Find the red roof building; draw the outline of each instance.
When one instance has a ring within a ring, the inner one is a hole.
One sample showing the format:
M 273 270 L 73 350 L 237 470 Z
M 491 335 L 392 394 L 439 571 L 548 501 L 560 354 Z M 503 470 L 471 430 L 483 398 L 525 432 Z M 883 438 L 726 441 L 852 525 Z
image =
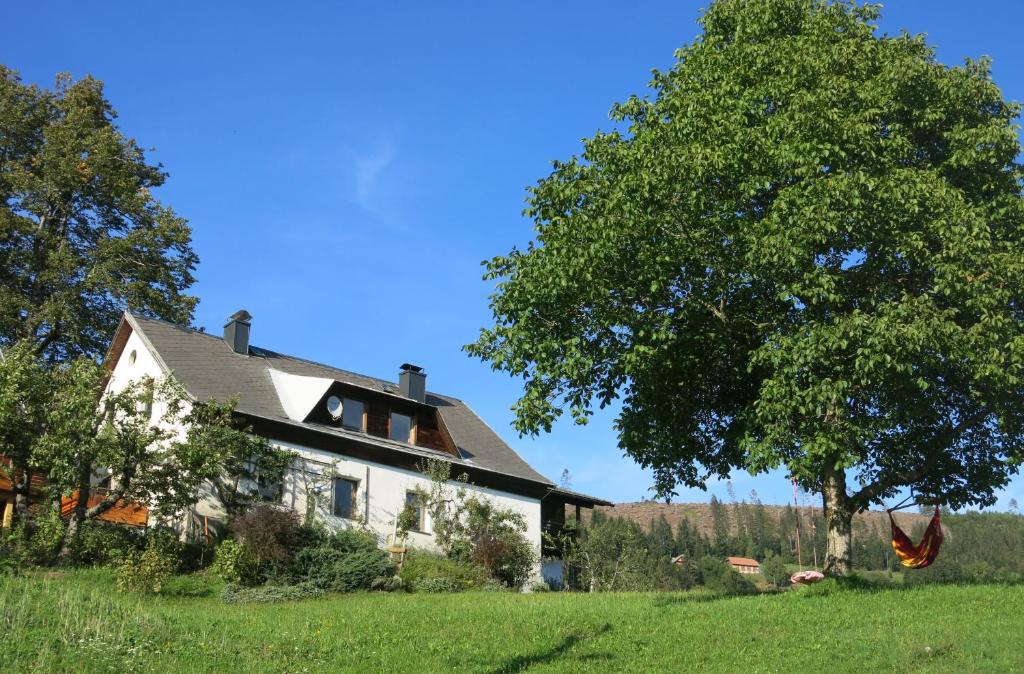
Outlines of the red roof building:
M 735 570 L 742 574 L 755 574 L 760 573 L 760 565 L 758 561 L 749 558 L 730 556 L 725 561 Z

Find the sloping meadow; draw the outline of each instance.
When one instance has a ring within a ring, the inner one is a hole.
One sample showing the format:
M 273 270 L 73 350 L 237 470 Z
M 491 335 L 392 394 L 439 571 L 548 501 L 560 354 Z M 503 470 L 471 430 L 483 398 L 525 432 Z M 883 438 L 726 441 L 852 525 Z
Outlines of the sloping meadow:
M 213 588 L 208 594 L 191 584 L 176 596 L 144 596 L 117 592 L 108 571 L 80 571 L 63 574 L 0 577 L 0 623 L 4 636 L 0 659 L 3 671 L 164 672 L 375 672 L 492 672 L 815 671 L 1023 671 L 1024 586 L 929 586 L 906 589 L 814 587 L 773 595 L 725 599 L 701 591 L 674 594 L 474 593 L 439 595 L 358 593 L 305 601 L 257 605 L 224 605 Z

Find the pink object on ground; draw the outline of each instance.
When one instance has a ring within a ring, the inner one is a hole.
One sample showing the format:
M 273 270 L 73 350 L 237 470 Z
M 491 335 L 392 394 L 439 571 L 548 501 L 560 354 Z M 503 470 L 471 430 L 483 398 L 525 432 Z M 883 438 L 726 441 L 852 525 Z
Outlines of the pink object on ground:
M 813 584 L 819 582 L 824 579 L 824 575 L 817 571 L 810 570 L 808 571 L 803 571 L 793 574 L 790 579 L 792 584 Z

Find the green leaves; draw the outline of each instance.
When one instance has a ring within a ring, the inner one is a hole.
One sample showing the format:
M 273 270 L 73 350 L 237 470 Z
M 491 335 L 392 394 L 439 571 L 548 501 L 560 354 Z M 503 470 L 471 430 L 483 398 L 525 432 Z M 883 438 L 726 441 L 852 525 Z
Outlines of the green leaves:
M 144 153 L 134 140 L 123 135 L 114 122 L 116 113 L 104 97 L 102 83 L 89 77 L 73 83 L 68 75 L 59 76 L 53 91 L 22 84 L 16 73 L 0 65 L 0 345 L 28 339 L 52 363 L 82 355 L 97 360 L 102 357 L 123 310 L 127 307 L 174 322 L 189 323 L 198 298 L 184 294 L 192 283 L 197 257 L 191 248 L 191 231 L 186 221 L 152 197 L 152 190 L 163 184 L 166 176 L 159 165 L 148 164 Z
M 584 141 L 582 154 L 562 163 L 529 191 L 527 211 L 538 235 L 530 247 L 486 263 L 487 278 L 499 282 L 490 303 L 495 320 L 466 351 L 525 381 L 514 424 L 523 434 L 547 430 L 564 413 L 584 422 L 593 407 L 622 399 L 618 441 L 630 456 L 654 470 L 659 492 L 670 495 L 678 482 L 701 487 L 708 476 L 785 467 L 807 488 L 821 490 L 825 474 L 851 467 L 861 486 L 851 494 L 855 508 L 863 508 L 907 485 L 939 495 L 950 505 L 985 504 L 1016 469 L 1024 444 L 1022 292 L 1024 288 L 1024 207 L 1015 104 L 1004 101 L 984 61 L 947 68 L 920 36 L 879 37 L 874 28 L 878 7 L 812 0 L 719 0 L 705 14 L 703 36 L 680 50 L 674 68 L 654 74 L 649 98 L 630 97 L 611 112 L 628 133 L 600 133 Z

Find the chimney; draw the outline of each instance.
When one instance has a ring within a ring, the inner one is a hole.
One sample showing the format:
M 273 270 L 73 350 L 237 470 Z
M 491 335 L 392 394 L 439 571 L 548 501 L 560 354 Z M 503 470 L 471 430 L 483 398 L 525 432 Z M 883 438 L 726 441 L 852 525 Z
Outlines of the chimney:
M 423 371 L 423 368 L 409 363 L 405 363 L 400 366 L 399 385 L 399 390 L 401 395 L 415 400 L 424 404 L 426 395 L 425 386 L 426 375 Z
M 252 316 L 246 310 L 242 309 L 229 316 L 228 321 L 224 327 L 224 341 L 233 351 L 239 354 L 248 355 L 249 351 L 249 341 Z

